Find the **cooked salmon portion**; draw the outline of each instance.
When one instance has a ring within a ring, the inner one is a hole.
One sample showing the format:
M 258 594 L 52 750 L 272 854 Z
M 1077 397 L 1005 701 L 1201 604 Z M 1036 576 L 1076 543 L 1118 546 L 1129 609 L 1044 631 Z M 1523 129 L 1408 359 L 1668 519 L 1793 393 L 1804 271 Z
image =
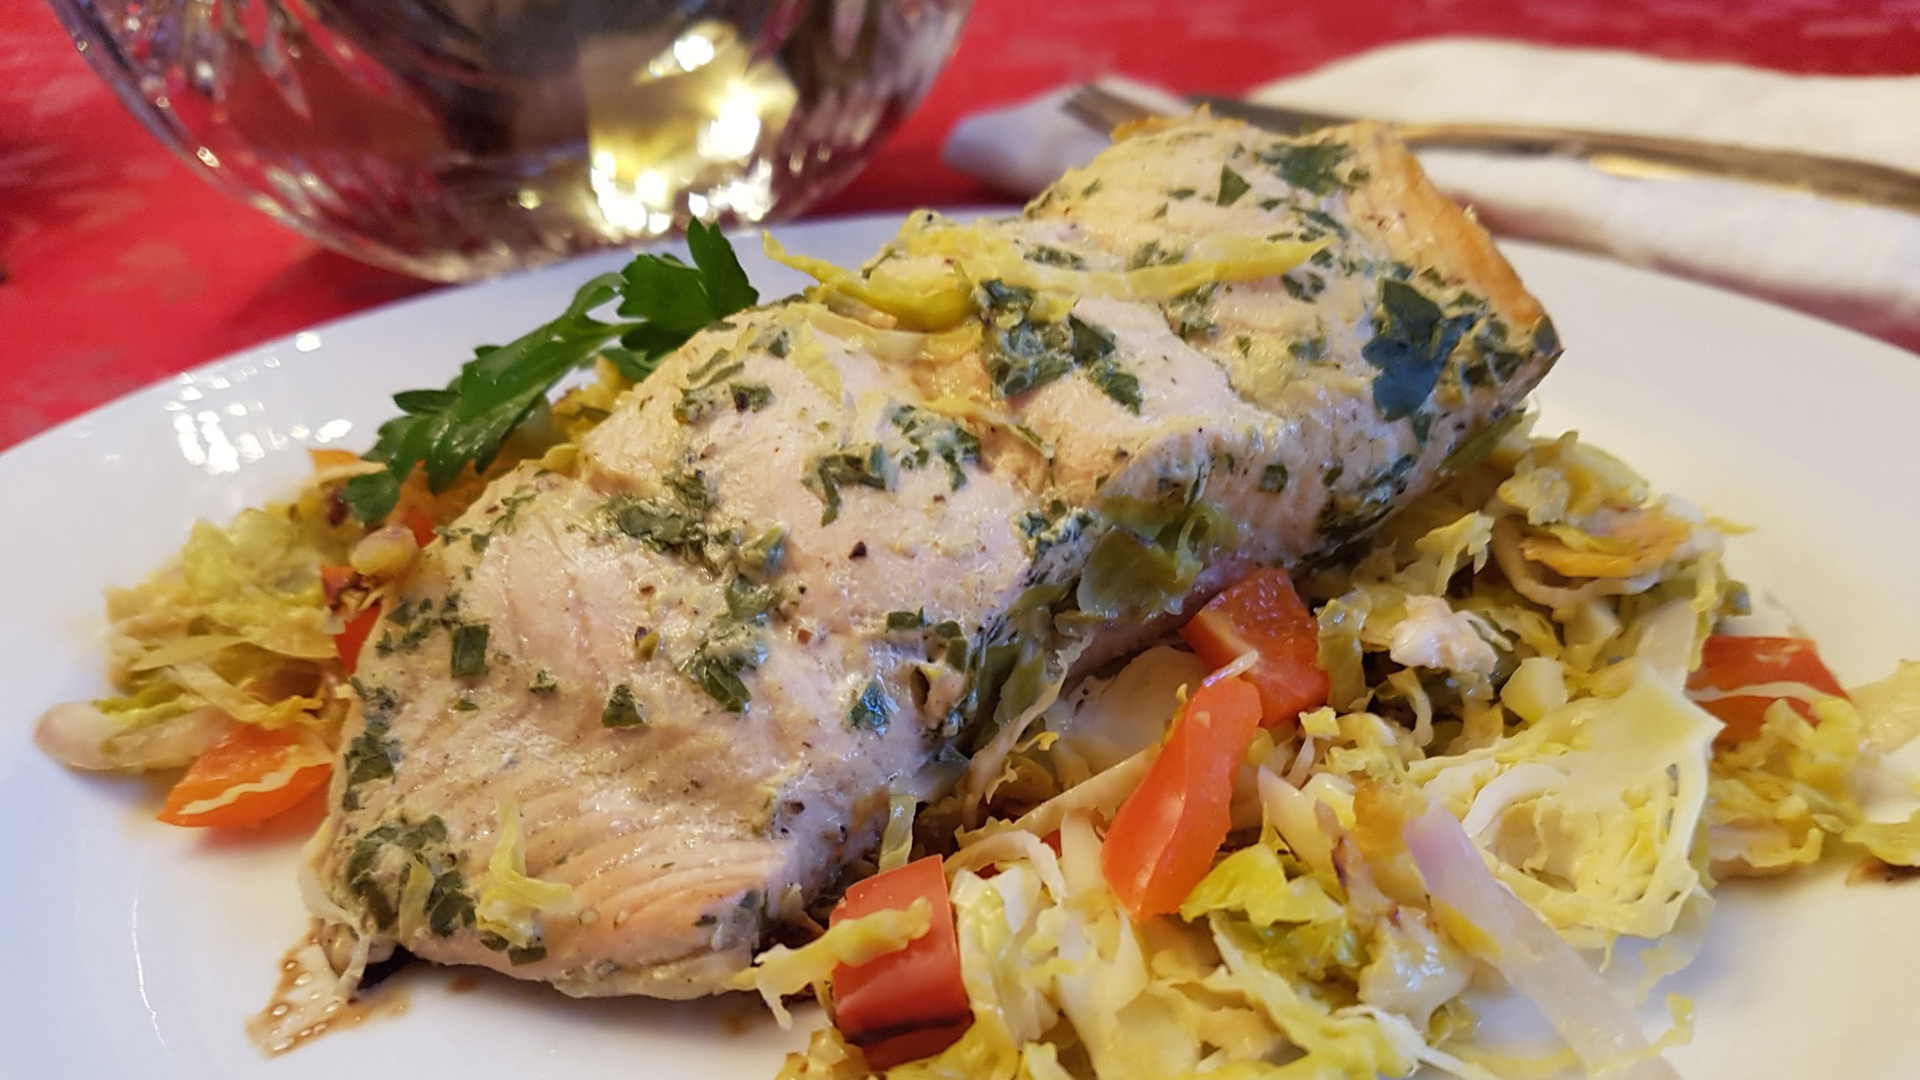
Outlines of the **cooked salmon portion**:
M 1008 219 L 961 225 L 922 213 L 859 273 L 798 262 L 822 279 L 807 297 L 747 312 L 705 331 L 628 393 L 561 472 L 526 465 L 499 480 L 429 547 L 364 653 L 328 820 L 311 848 L 311 903 L 345 953 L 362 960 L 400 945 L 434 962 L 480 964 L 582 995 L 694 996 L 722 989 L 779 921 L 796 919 L 876 844 L 894 791 L 933 762 L 989 761 L 1077 668 L 1137 647 L 1252 566 L 1326 557 L 1358 539 L 1490 439 L 1558 355 L 1551 325 L 1470 217 L 1432 190 L 1405 149 L 1368 124 L 1286 141 L 1234 123 L 1200 121 L 1137 132 Z
M 1561 349 L 1551 323 L 1478 224 L 1429 184 L 1412 154 L 1380 125 L 1360 124 L 1298 140 L 1283 139 L 1234 123 L 1185 123 L 1122 140 L 1085 169 L 1071 172 L 1034 200 L 1021 218 L 996 225 L 1024 257 L 1101 272 L 1149 273 L 1212 258 L 1223 272 L 1150 305 L 1090 294 L 1073 305 L 1073 316 L 1115 338 L 1114 354 L 1026 396 L 1020 418 L 1053 446 L 1051 488 L 1067 502 L 1095 512 L 1113 499 L 1163 502 L 1172 488 L 1221 511 L 1237 526 L 1172 614 L 1191 610 L 1256 564 L 1286 564 L 1330 553 L 1363 535 L 1439 477 L 1448 460 L 1475 454 L 1546 373 Z M 1160 633 L 1166 620 L 1129 618 L 1103 630 L 1086 657 L 1096 661 L 1136 647 Z M 1283 274 L 1259 274 L 1248 244 L 1306 245 L 1311 253 Z M 1111 373 L 1138 380 L 1138 407 L 1112 392 Z
M 931 631 L 918 625 L 923 610 L 976 627 L 1007 603 L 1030 561 L 1014 523 L 1027 495 L 986 469 L 954 423 L 913 406 L 906 374 L 776 311 L 759 312 L 691 343 L 583 442 L 573 477 L 526 467 L 502 479 L 429 549 L 405 599 L 360 662 L 364 720 L 339 772 L 318 875 L 365 932 L 388 934 L 429 960 L 484 964 L 580 993 L 702 994 L 744 963 L 770 918 L 817 894 L 840 864 L 870 848 L 887 813 L 886 780 L 919 767 L 930 743 L 920 717 L 957 697 L 958 672 L 925 674 Z M 565 903 L 539 913 L 539 939 L 489 926 L 486 879 L 504 815 L 517 812 L 525 842 L 518 870 L 571 891 Z M 407 912 L 405 868 L 418 857 L 423 881 L 441 886 L 456 932 L 436 933 L 431 914 Z M 824 387 L 783 352 L 808 348 L 833 379 Z M 430 816 L 431 841 L 407 847 Z

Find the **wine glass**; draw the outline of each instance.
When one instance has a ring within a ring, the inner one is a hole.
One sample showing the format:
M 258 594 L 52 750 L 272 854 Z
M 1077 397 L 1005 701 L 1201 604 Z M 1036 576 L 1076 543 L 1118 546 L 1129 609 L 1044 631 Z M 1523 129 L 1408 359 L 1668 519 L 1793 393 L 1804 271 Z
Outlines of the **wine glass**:
M 210 182 L 322 243 L 365 261 L 438 281 L 471 280 L 605 246 L 635 243 L 675 232 L 691 219 L 744 224 L 793 215 L 851 179 L 889 129 L 916 104 L 949 53 L 972 0 L 50 0 L 82 52 L 141 121 Z

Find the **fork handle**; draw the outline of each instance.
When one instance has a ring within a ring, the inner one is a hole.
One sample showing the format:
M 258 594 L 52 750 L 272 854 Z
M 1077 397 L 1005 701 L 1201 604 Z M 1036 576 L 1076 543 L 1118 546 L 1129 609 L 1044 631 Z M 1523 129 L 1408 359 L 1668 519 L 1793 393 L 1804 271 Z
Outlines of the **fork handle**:
M 1631 176 L 1686 175 L 1728 179 L 1791 189 L 1828 197 L 1879 205 L 1920 215 L 1920 174 L 1876 163 L 1791 151 L 1772 150 L 1658 136 L 1486 123 L 1393 123 L 1396 132 L 1414 147 L 1459 149 L 1517 156 L 1565 157 L 1583 160 L 1605 171 Z M 1260 126 L 1295 134 L 1318 127 L 1348 122 L 1351 118 L 1288 108 L 1269 107 L 1233 99 L 1207 98 L 1205 102 L 1218 114 L 1236 117 Z
M 1792 189 L 1829 197 L 1881 205 L 1920 214 L 1920 174 L 1878 164 L 1792 151 L 1780 151 L 1656 136 L 1492 124 L 1434 123 L 1393 125 L 1402 137 L 1414 147 L 1462 149 L 1519 156 L 1547 156 L 1579 158 L 1609 172 L 1640 176 L 1673 173 L 1728 179 Z

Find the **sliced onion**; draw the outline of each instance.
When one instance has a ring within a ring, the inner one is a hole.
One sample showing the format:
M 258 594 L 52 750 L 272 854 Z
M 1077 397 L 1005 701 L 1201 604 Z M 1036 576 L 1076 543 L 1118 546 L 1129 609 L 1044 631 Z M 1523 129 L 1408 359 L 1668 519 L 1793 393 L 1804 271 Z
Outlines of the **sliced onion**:
M 979 829 L 961 833 L 960 840 L 964 846 L 1003 831 L 1020 831 L 1043 837 L 1060 828 L 1068 813 L 1077 810 L 1088 811 L 1100 817 L 1110 819 L 1124 800 L 1142 780 L 1161 749 L 1156 745 L 1139 752 L 1121 762 L 1049 799 L 1011 823 L 990 821 Z
M 1678 1080 L 1678 1074 L 1652 1047 L 1623 1003 L 1584 958 L 1535 913 L 1496 880 L 1458 821 L 1437 803 L 1430 802 L 1424 811 L 1405 826 L 1403 838 L 1435 902 L 1468 921 L 1484 942 L 1461 942 L 1497 969 L 1514 988 L 1534 1002 L 1592 1075 L 1607 1073 L 1616 1080 Z
M 88 702 L 69 702 L 54 706 L 41 716 L 34 727 L 34 743 L 44 754 L 70 767 L 92 770 L 139 770 L 171 768 L 189 764 L 230 726 L 226 715 L 213 708 L 202 708 L 144 727 L 129 728 Z
M 1636 651 L 1639 658 L 1648 664 L 1655 674 L 1674 686 L 1684 686 L 1694 663 L 1698 619 L 1688 599 L 1676 599 L 1663 604 L 1644 617 L 1640 639 Z

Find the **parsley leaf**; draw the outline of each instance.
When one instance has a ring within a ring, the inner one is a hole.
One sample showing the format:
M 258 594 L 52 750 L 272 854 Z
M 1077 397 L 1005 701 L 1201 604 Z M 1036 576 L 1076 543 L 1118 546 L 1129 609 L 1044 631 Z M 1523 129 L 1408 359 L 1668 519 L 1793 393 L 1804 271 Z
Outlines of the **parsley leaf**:
M 450 672 L 453 678 L 466 679 L 479 677 L 485 673 L 487 666 L 487 650 L 490 633 L 489 626 L 484 623 L 459 625 L 453 628 L 450 661 Z
M 1470 313 L 1446 314 L 1440 306 L 1407 283 L 1385 278 L 1380 284 L 1379 303 L 1374 316 L 1375 336 L 1362 347 L 1362 357 L 1378 370 L 1372 389 L 1374 402 L 1382 418 L 1391 421 L 1414 415 L 1434 390 L 1446 362 L 1475 319 Z
M 686 240 L 694 262 L 690 267 L 671 254 L 639 255 L 618 274 L 603 274 L 582 285 L 564 314 L 503 346 L 481 346 L 445 389 L 407 390 L 393 396 L 402 415 L 384 423 L 366 459 L 387 464 L 386 470 L 353 478 L 342 491 L 345 502 L 362 524 L 384 519 L 397 504 L 401 482 L 419 465 L 432 492 L 443 491 L 469 464 L 482 471 L 494 461 L 504 440 L 564 376 L 604 353 L 635 381 L 647 377 L 664 356 L 711 323 L 758 302 L 727 240 L 715 229 L 696 221 L 690 225 Z M 617 314 L 630 321 L 604 322 L 589 314 L 618 298 Z
M 1335 169 L 1348 158 L 1350 147 L 1337 142 L 1319 143 L 1296 143 L 1278 142 L 1256 155 L 1262 163 L 1273 167 L 1276 174 L 1289 185 L 1319 196 L 1330 195 L 1336 188 L 1349 186 L 1340 180 Z
M 1249 183 L 1229 166 L 1222 164 L 1218 191 L 1215 204 L 1222 206 L 1229 206 L 1250 189 Z
M 870 679 L 855 698 L 849 710 L 848 723 L 853 729 L 880 732 L 886 729 L 891 716 L 892 706 L 879 679 Z
M 1142 403 L 1139 380 L 1135 375 L 1121 367 L 1113 357 L 1115 341 L 1111 333 L 1095 324 L 1083 320 L 1070 313 L 1067 320 L 1071 334 L 1071 349 L 1074 360 L 1085 372 L 1090 380 L 1110 399 L 1138 414 Z
M 744 713 L 752 697 L 740 675 L 742 671 L 756 668 L 766 658 L 766 647 L 760 636 L 748 627 L 735 625 L 715 629 L 680 666 L 680 670 L 726 710 L 735 714 Z
M 908 631 L 923 628 L 929 624 L 923 608 L 915 611 L 889 611 L 886 616 L 886 626 L 889 631 Z
M 1267 493 L 1278 493 L 1285 489 L 1289 480 L 1289 469 L 1284 463 L 1274 462 L 1264 467 L 1258 482 L 1258 490 Z
M 811 472 L 803 478 L 803 485 L 820 497 L 823 504 L 822 526 L 837 520 L 841 506 L 841 489 L 843 485 L 855 484 L 881 490 L 892 490 L 898 470 L 882 445 L 875 442 L 848 445 L 823 454 L 817 459 Z
M 629 684 L 621 683 L 615 686 L 606 701 L 601 717 L 602 726 L 608 728 L 628 728 L 645 726 L 647 722 L 645 713 L 636 700 Z

